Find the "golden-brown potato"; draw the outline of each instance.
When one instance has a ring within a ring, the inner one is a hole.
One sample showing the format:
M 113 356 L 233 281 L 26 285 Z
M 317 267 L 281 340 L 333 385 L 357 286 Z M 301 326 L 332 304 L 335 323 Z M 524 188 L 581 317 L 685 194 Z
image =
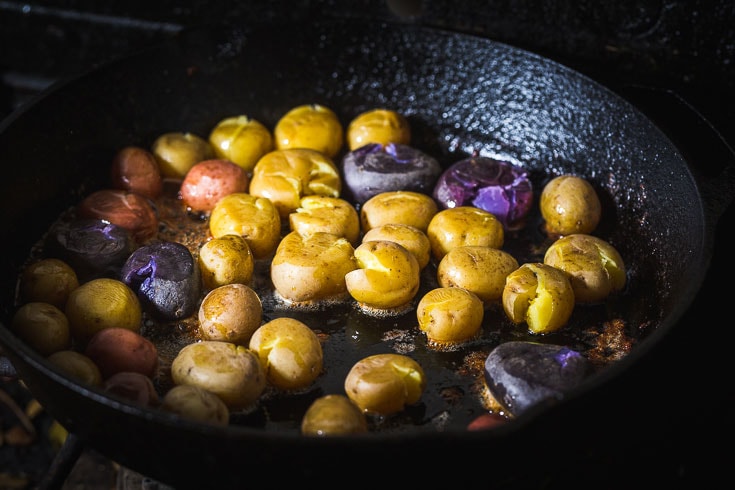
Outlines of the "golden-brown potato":
M 160 135 L 153 143 L 151 149 L 157 161 L 163 177 L 183 179 L 186 174 L 192 166 L 201 161 L 215 158 L 214 150 L 208 141 L 195 134 L 187 132 L 171 132 Z
M 48 356 L 58 351 L 65 350 L 71 347 L 71 334 L 68 320 L 64 312 L 52 304 L 43 302 L 30 302 L 20 306 L 15 313 L 11 321 L 11 329 L 27 344 L 43 356 Z
M 275 145 L 277 149 L 284 149 L 303 148 L 315 150 L 331 158 L 336 157 L 343 145 L 344 131 L 342 125 L 337 116 L 330 108 L 317 104 L 305 104 L 293 108 L 283 115 L 276 124 L 274 130 Z
M 344 199 L 326 196 L 310 195 L 302 198 L 299 207 L 289 215 L 289 221 L 290 229 L 302 235 L 307 235 L 319 231 L 345 237 L 351 244 L 356 245 L 359 239 L 360 231 L 359 215 L 353 205 Z
M 368 356 L 355 363 L 346 376 L 344 387 L 347 397 L 365 413 L 370 414 L 390 415 L 404 410 L 406 406 L 418 403 L 426 386 L 426 378 L 423 369 L 419 363 L 410 357 L 402 354 L 387 353 Z
M 403 246 L 395 242 L 384 240 L 376 240 L 362 243 L 355 249 L 354 254 L 358 268 L 345 275 L 346 286 L 349 293 L 360 305 L 369 309 L 401 311 L 408 306 L 418 291 L 420 284 L 420 268 L 416 257 Z
M 198 263 L 201 270 L 201 276 L 202 284 L 207 291 L 223 285 L 238 283 L 248 285 L 252 283 L 254 268 L 254 257 L 246 240 L 240 234 L 229 234 L 213 238 L 200 247 L 198 257 Z
M 573 311 L 575 303 L 574 292 L 566 273 L 554 267 L 541 263 L 525 263 L 508 275 L 502 295 L 502 304 L 507 317 L 516 324 L 526 323 L 530 333 L 539 334 L 554 332 L 566 325 Z
M 274 149 L 273 136 L 267 127 L 260 122 L 246 115 L 227 117 L 219 121 L 209 134 L 209 142 L 212 146 L 218 158 L 228 159 L 250 173 L 257 162 L 263 155 Z
M 575 298 L 576 303 L 593 303 L 603 301 L 611 294 L 622 290 L 625 286 L 627 278 L 625 264 L 617 249 L 605 240 L 591 235 L 581 234 L 571 234 L 558 239 L 548 248 L 544 256 L 544 263 L 562 270 L 568 274 Z
M 500 249 L 504 243 L 504 230 L 502 224 L 493 214 L 479 208 L 468 206 L 460 206 L 439 211 L 431 220 L 427 229 L 427 235 L 431 244 L 432 254 L 437 261 L 441 260 L 448 251 L 459 246 L 483 246 Z
M 270 199 L 259 197 L 246 193 L 232 193 L 219 200 L 211 212 L 209 219 L 209 226 L 210 232 L 215 239 L 225 235 L 234 234 L 242 236 L 247 243 L 253 255 L 254 259 L 259 260 L 269 258 L 276 248 L 280 240 L 281 222 L 278 210 Z
M 345 395 L 337 394 L 328 394 L 320 397 L 313 401 L 303 416 L 301 424 L 301 434 L 311 436 L 333 436 L 364 433 L 368 432 L 367 418 L 364 412 Z
M 410 127 L 407 119 L 400 113 L 393 110 L 382 108 L 376 108 L 359 114 L 350 122 L 347 128 L 347 141 L 350 152 L 369 143 L 387 144 L 392 143 L 409 145 L 411 137 Z
M 98 366 L 94 362 L 94 361 L 85 355 L 77 351 L 71 350 L 61 350 L 50 355 L 47 359 L 62 372 L 77 381 L 95 386 L 101 386 L 103 382 L 103 378 Z
M 386 240 L 395 242 L 403 246 L 416 257 L 421 270 L 429 263 L 431 256 L 431 246 L 426 234 L 416 227 L 409 225 L 397 223 L 392 224 L 387 224 L 372 228 L 363 235 L 362 242 L 381 240 Z
M 546 231 L 553 235 L 566 235 L 578 233 L 588 234 L 595 230 L 601 218 L 601 203 L 593 186 L 586 179 L 573 175 L 561 175 L 552 179 L 544 186 L 540 198 L 540 210 L 545 222 Z
M 286 235 L 279 243 L 271 263 L 270 276 L 276 292 L 286 301 L 298 303 L 311 303 L 317 301 L 325 301 L 340 300 L 347 296 L 346 274 L 358 268 L 353 247 L 347 239 L 330 233 L 316 232 L 305 236 L 293 231 Z
M 249 343 L 249 348 L 256 353 L 266 373 L 267 381 L 273 386 L 282 390 L 299 390 L 309 387 L 323 371 L 323 353 L 321 344 L 317 335 L 308 325 L 296 319 L 285 317 L 279 317 L 264 324 L 253 333 Z
M 230 413 L 226 404 L 215 394 L 198 386 L 190 385 L 177 385 L 166 392 L 161 402 L 160 408 L 164 410 L 178 415 L 183 418 L 196 421 L 222 426 L 226 426 L 229 422 Z
M 499 249 L 483 246 L 459 246 L 448 251 L 437 266 L 437 279 L 440 286 L 463 288 L 473 292 L 484 302 L 500 302 L 508 274 L 517 269 L 519 265 L 516 259 L 509 253 Z
M 310 195 L 318 195 L 336 198 L 340 196 L 342 185 L 338 170 L 331 158 L 316 150 L 305 148 L 275 150 L 264 155 L 255 165 L 249 189 L 249 193 L 255 196 L 267 198 L 271 200 L 279 211 L 281 218 L 285 219 L 301 205 L 301 198 Z
M 63 310 L 71 291 L 79 286 L 78 276 L 73 268 L 62 260 L 54 258 L 43 258 L 26 266 L 21 274 L 19 288 L 21 297 L 24 302 L 42 302 L 49 303 Z
M 203 339 L 224 341 L 242 345 L 247 345 L 253 333 L 261 324 L 263 310 L 261 300 L 255 291 L 247 285 L 236 283 L 220 286 L 210 291 L 203 299 L 198 311 L 199 331 Z
M 211 392 L 220 397 L 231 411 L 244 410 L 252 407 L 265 389 L 267 382 L 265 372 L 256 353 L 246 347 L 227 342 L 217 341 L 203 341 L 186 345 L 181 349 L 172 362 L 171 367 L 172 380 L 178 385 L 182 384 L 198 386 Z
M 388 191 L 376 195 L 367 200 L 360 209 L 360 220 L 363 233 L 367 232 L 371 229 L 387 224 L 403 224 L 414 226 L 425 233 L 431 220 L 438 211 L 438 205 L 431 196 L 417 192 L 407 191 Z
M 439 347 L 449 347 L 472 340 L 480 334 L 484 315 L 484 306 L 482 300 L 473 292 L 457 287 L 440 287 L 431 290 L 424 295 L 419 302 L 416 312 L 419 329 L 426 334 L 429 341 Z

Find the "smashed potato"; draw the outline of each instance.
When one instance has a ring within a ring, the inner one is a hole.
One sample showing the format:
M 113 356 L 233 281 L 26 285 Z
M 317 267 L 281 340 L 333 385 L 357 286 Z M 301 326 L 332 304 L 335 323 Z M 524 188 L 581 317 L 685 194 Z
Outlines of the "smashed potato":
M 459 246 L 483 246 L 500 249 L 504 243 L 504 229 L 502 223 L 490 212 L 471 206 L 461 206 L 442 210 L 435 214 L 428 225 L 427 234 L 430 241 L 433 255 L 436 260 L 441 260 L 448 251 Z
M 410 191 L 388 191 L 376 195 L 364 202 L 360 210 L 360 216 L 361 226 L 364 233 L 374 228 L 387 224 L 403 224 L 414 226 L 425 233 L 431 220 L 438 211 L 438 206 L 431 196 L 422 193 Z
M 345 237 L 351 244 L 356 245 L 360 235 L 360 226 L 358 213 L 352 204 L 344 199 L 326 196 L 310 195 L 302 198 L 299 207 L 289 215 L 289 221 L 290 229 L 304 235 L 310 234 L 319 231 Z
M 444 287 L 456 287 L 463 288 L 474 293 L 484 302 L 499 302 L 501 298 L 508 274 L 517 269 L 519 265 L 516 259 L 509 253 L 499 249 L 483 246 L 460 246 L 448 251 L 437 266 L 437 279 L 439 284 Z
M 484 314 L 484 306 L 482 300 L 473 292 L 457 287 L 440 287 L 427 292 L 420 300 L 416 311 L 419 329 L 426 334 L 428 340 L 440 347 L 447 347 L 468 341 L 478 336 L 481 331 Z

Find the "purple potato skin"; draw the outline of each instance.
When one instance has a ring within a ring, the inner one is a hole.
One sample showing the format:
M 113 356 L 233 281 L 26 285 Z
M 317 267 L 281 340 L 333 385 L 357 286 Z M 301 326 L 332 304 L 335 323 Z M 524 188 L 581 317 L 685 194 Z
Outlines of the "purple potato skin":
M 201 273 L 198 264 L 187 247 L 180 243 L 163 241 L 149 244 L 139 248 L 132 253 L 123 266 L 121 273 L 121 280 L 137 293 L 144 310 L 159 320 L 172 321 L 188 317 L 197 311 L 201 288 Z
M 477 156 L 460 160 L 449 167 L 440 175 L 433 192 L 433 197 L 443 209 L 464 206 L 473 206 L 488 211 L 497 217 L 507 230 L 521 228 L 524 219 L 531 209 L 533 198 L 533 188 L 525 170 L 508 162 L 488 157 Z
M 442 170 L 438 160 L 408 145 L 390 143 L 386 145 L 370 143 L 346 154 L 342 161 L 342 169 L 346 190 L 350 194 L 346 197 L 357 204 L 361 204 L 379 193 L 402 190 L 430 194 Z

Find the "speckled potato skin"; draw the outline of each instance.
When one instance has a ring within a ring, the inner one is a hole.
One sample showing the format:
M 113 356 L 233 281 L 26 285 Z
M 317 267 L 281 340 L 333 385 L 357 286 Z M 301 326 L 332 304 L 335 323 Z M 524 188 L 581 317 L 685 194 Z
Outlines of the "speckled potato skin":
M 17 309 L 11 320 L 11 329 L 27 344 L 43 356 L 48 356 L 58 351 L 65 350 L 71 347 L 71 336 L 68 319 L 62 310 L 49 303 L 41 302 L 30 302 L 22 305 Z
M 565 326 L 572 314 L 575 303 L 574 291 L 566 274 L 557 268 L 541 263 L 525 263 L 508 275 L 502 295 L 502 304 L 507 317 L 516 324 L 527 324 L 529 332 L 535 334 L 542 334 L 554 332 Z
M 261 324 L 263 312 L 261 300 L 255 291 L 247 285 L 235 283 L 221 286 L 210 291 L 203 299 L 198 311 L 199 331 L 203 339 L 224 341 L 242 345 L 247 345 L 253 333 Z
M 360 304 L 371 308 L 387 310 L 402 307 L 410 303 L 417 293 L 420 285 L 420 268 L 416 257 L 403 246 L 395 242 L 384 240 L 375 240 L 361 243 L 354 252 L 358 268 L 346 274 L 345 279 L 348 292 Z
M 320 397 L 313 401 L 303 416 L 301 424 L 301 434 L 309 436 L 333 436 L 364 433 L 368 432 L 367 418 L 364 412 L 345 395 L 337 394 L 329 394 Z
M 252 195 L 247 193 L 232 193 L 220 199 L 211 212 L 209 219 L 209 227 L 211 235 L 215 238 L 230 234 L 237 234 L 244 238 L 256 260 L 268 258 L 272 255 L 279 243 L 281 228 L 281 219 L 277 208 L 269 199 Z
M 454 208 L 450 208 L 439 211 L 431 220 L 427 229 L 427 235 L 431 243 L 432 255 L 439 262 L 449 250 L 461 246 L 484 246 L 499 249 L 504 245 L 504 231 L 502 223 L 492 214 L 482 209 L 469 206 L 462 206 Z
M 484 305 L 481 299 L 473 292 L 457 287 L 439 287 L 427 292 L 420 300 L 416 311 L 419 329 L 426 334 L 428 340 L 442 347 L 450 346 L 469 341 L 477 337 L 481 332 L 484 315 Z
M 208 138 L 218 158 L 228 159 L 239 166 L 249 174 L 259 159 L 264 155 L 274 149 L 273 137 L 269 129 L 262 123 L 246 115 L 239 115 L 221 119 L 210 133 Z
M 258 161 L 254 167 L 249 189 L 249 193 L 255 196 L 267 198 L 271 200 L 277 208 L 282 219 L 287 219 L 289 214 L 295 211 L 301 204 L 301 199 L 308 195 L 318 195 L 339 198 L 342 187 L 342 183 L 339 171 L 331 158 L 322 153 L 312 149 L 304 148 L 291 148 L 275 150 L 266 154 Z
M 509 253 L 499 249 L 483 246 L 461 246 L 449 250 L 439 263 L 437 267 L 437 280 L 440 286 L 447 287 L 459 287 L 473 292 L 485 303 L 500 302 L 508 274 L 517 269 L 519 265 L 516 259 Z
M 318 151 L 331 158 L 335 157 L 343 147 L 344 129 L 336 114 L 328 107 L 317 104 L 306 104 L 292 108 L 278 120 L 274 128 L 274 141 L 277 149 L 307 148 Z
M 310 195 L 302 198 L 299 207 L 289 215 L 289 221 L 290 229 L 303 235 L 307 235 L 319 231 L 345 237 L 351 244 L 356 245 L 360 235 L 360 227 L 359 216 L 354 206 L 344 199 L 326 196 Z
M 229 422 L 230 414 L 226 404 L 215 394 L 198 386 L 190 385 L 177 385 L 166 392 L 161 401 L 161 409 L 175 414 L 186 419 L 221 426 L 226 426 Z
M 582 234 L 589 234 L 595 230 L 601 218 L 601 203 L 593 186 L 586 179 L 573 175 L 562 175 L 554 178 L 545 185 L 540 196 L 540 209 L 548 233 L 557 235 Z
M 393 224 L 397 223 L 414 226 L 425 233 L 431 220 L 438 211 L 438 205 L 431 196 L 417 192 L 407 191 L 391 191 L 378 194 L 367 200 L 360 209 L 360 220 L 363 233 L 385 224 Z
M 625 286 L 627 281 L 625 264 L 617 249 L 605 240 L 591 235 L 581 234 L 571 234 L 558 239 L 548 248 L 544 256 L 544 263 L 562 270 L 568 275 L 577 303 L 594 303 L 603 301 L 611 294 L 622 290 Z
M 78 276 L 72 267 L 64 261 L 54 258 L 44 258 L 30 264 L 21 273 L 19 288 L 21 297 L 24 302 L 31 302 L 36 301 L 49 303 L 63 310 L 71 291 L 79 286 Z
M 221 398 L 231 412 L 250 408 L 258 399 L 267 385 L 266 374 L 256 353 L 246 347 L 227 342 L 217 341 L 202 341 L 186 345 L 181 349 L 171 364 L 171 376 L 176 385 L 184 384 L 198 386 L 213 393 Z
M 426 387 L 426 378 L 423 369 L 419 363 L 410 357 L 402 354 L 387 353 L 368 356 L 355 363 L 348 373 L 345 379 L 344 388 L 347 396 L 354 403 L 366 414 L 390 415 L 404 410 L 406 406 L 418 403 Z
M 222 159 L 212 159 L 198 162 L 189 169 L 180 185 L 179 196 L 184 204 L 194 211 L 199 212 L 210 212 L 219 200 L 226 195 L 236 192 L 248 192 L 250 180 L 248 174 L 239 166 L 228 160 Z
M 241 235 L 231 234 L 211 239 L 201 246 L 197 258 L 201 273 L 202 284 L 207 291 L 223 285 L 237 283 L 248 285 L 252 283 L 254 268 L 254 257 L 247 242 Z
M 401 114 L 393 110 L 381 108 L 377 108 L 358 114 L 349 124 L 346 132 L 348 145 L 350 152 L 369 143 L 377 143 L 385 145 L 389 143 L 395 143 L 409 145 L 411 138 L 410 126 L 407 119 Z
M 416 257 L 421 270 L 429 263 L 431 256 L 431 246 L 426 234 L 419 229 L 410 225 L 395 223 L 393 224 L 387 224 L 372 228 L 363 235 L 362 242 L 381 240 L 386 240 L 395 242 L 403 246 Z
M 296 319 L 285 317 L 280 317 L 266 323 L 256 330 L 249 342 L 249 348 L 256 353 L 265 370 L 268 383 L 281 390 L 299 390 L 309 387 L 323 371 L 323 353 L 321 344 L 317 335 L 308 325 Z
M 208 141 L 197 135 L 187 132 L 171 132 L 160 135 L 153 143 L 151 149 L 157 160 L 162 177 L 183 179 L 186 174 L 192 166 L 201 161 L 215 158 L 214 150 Z
M 310 235 L 302 235 L 297 232 L 290 232 L 280 241 L 271 263 L 270 276 L 276 292 L 287 301 L 298 303 L 308 303 L 320 301 L 341 300 L 348 294 L 345 279 L 346 274 L 358 268 L 354 253 L 354 249 L 347 239 L 330 233 L 316 232 Z

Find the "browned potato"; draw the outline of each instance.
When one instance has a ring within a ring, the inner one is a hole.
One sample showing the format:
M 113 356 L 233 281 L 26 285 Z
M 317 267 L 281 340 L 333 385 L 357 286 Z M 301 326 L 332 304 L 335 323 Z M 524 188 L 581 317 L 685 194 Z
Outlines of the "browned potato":
M 377 143 L 385 145 L 391 143 L 410 145 L 411 133 L 408 121 L 401 113 L 389 109 L 377 108 L 358 114 L 349 124 L 346 131 L 349 150 L 354 150 L 370 143 Z
M 556 240 L 547 250 L 544 257 L 544 263 L 562 270 L 568 274 L 576 302 L 581 303 L 593 303 L 603 301 L 611 294 L 622 290 L 626 283 L 626 270 L 624 262 L 618 251 L 608 242 L 595 236 L 583 234 L 571 234 Z
M 449 347 L 472 340 L 480 334 L 484 315 L 484 306 L 482 300 L 473 292 L 457 287 L 440 287 L 427 292 L 420 300 L 416 311 L 419 329 L 427 335 L 428 340 L 439 347 Z
M 226 426 L 229 422 L 230 414 L 226 404 L 215 394 L 200 387 L 192 385 L 177 385 L 172 388 L 166 393 L 161 401 L 160 408 L 164 410 L 178 415 L 187 419 L 222 426 Z
M 261 300 L 255 291 L 247 285 L 235 283 L 221 286 L 212 290 L 204 297 L 198 311 L 199 331 L 203 339 L 224 341 L 242 345 L 247 345 L 253 333 L 261 324 L 263 310 Z
M 248 285 L 252 283 L 254 268 L 254 257 L 246 240 L 241 235 L 233 234 L 227 234 L 210 240 L 200 247 L 198 257 L 198 262 L 201 272 L 202 284 L 206 290 L 211 290 L 224 285 L 238 283 Z
M 93 386 L 101 386 L 103 382 L 103 377 L 98 367 L 93 360 L 81 353 L 73 350 L 61 350 L 50 355 L 47 359 L 61 371 L 77 381 L 89 384 Z
M 21 339 L 43 356 L 47 356 L 61 350 L 65 350 L 71 347 L 71 335 L 68 320 L 64 312 L 50 303 L 38 302 L 23 303 L 18 309 L 11 320 L 11 328 Z
M 239 115 L 225 118 L 219 121 L 209 134 L 209 142 L 212 146 L 218 158 L 228 159 L 250 173 L 257 162 L 263 155 L 274 149 L 273 136 L 266 126 L 260 122 L 245 115 Z
M 354 206 L 344 199 L 326 196 L 310 195 L 302 198 L 299 207 L 289 215 L 290 229 L 302 235 L 307 235 L 318 231 L 325 232 L 344 237 L 353 245 L 357 244 L 360 234 L 360 225 L 358 213 Z
M 271 262 L 270 275 L 276 292 L 286 301 L 298 303 L 311 303 L 317 301 L 341 300 L 347 296 L 346 274 L 358 268 L 353 247 L 347 239 L 330 233 L 316 232 L 309 235 L 302 235 L 293 230 L 281 240 Z
M 395 242 L 403 246 L 413 254 L 416 258 L 420 268 L 422 269 L 429 263 L 431 256 L 431 246 L 425 233 L 413 226 L 403 224 L 395 223 L 393 224 L 387 224 L 372 228 L 363 235 L 362 242 L 381 240 L 386 240 Z
M 63 310 L 71 291 L 79 286 L 78 276 L 73 268 L 62 260 L 54 258 L 43 258 L 26 266 L 21 274 L 19 288 L 22 300 L 26 302 L 42 302 L 49 303 Z
M 303 148 L 315 150 L 331 158 L 335 157 L 343 146 L 344 130 L 336 114 L 328 107 L 317 104 L 306 104 L 292 108 L 278 120 L 274 129 L 274 137 L 276 149 L 284 149 Z
M 459 246 L 448 251 L 437 266 L 437 279 L 440 286 L 463 288 L 474 293 L 484 302 L 499 302 L 501 298 L 508 274 L 517 269 L 519 265 L 516 259 L 508 253 L 499 249 L 483 246 Z
M 160 135 L 153 143 L 151 149 L 157 161 L 163 177 L 182 179 L 193 165 L 201 161 L 215 158 L 214 150 L 208 141 L 197 135 L 187 132 L 170 132 Z
M 298 320 L 286 317 L 280 317 L 266 323 L 256 330 L 250 339 L 249 348 L 256 353 L 265 370 L 268 382 L 273 386 L 282 390 L 299 390 L 309 387 L 322 372 L 323 364 L 323 355 L 321 343 L 315 332 L 306 324 Z
M 562 175 L 554 178 L 545 185 L 540 197 L 540 210 L 545 222 L 546 231 L 553 235 L 566 235 L 578 233 L 588 234 L 595 230 L 601 218 L 601 203 L 593 186 L 586 179 L 573 175 Z
M 403 224 L 414 226 L 425 233 L 431 220 L 438 211 L 438 205 L 431 196 L 417 192 L 407 191 L 390 191 L 378 194 L 367 200 L 360 209 L 360 218 L 363 234 L 371 229 L 387 224 Z
M 362 433 L 368 432 L 367 418 L 364 412 L 345 395 L 337 394 L 329 394 L 318 398 L 312 402 L 302 418 L 301 429 L 301 434 L 312 436 L 333 436 Z
M 433 255 L 437 261 L 441 260 L 448 251 L 459 246 L 483 246 L 500 249 L 504 243 L 504 231 L 502 223 L 491 213 L 476 207 L 466 206 L 444 209 L 435 214 L 427 227 L 427 235 L 430 241 Z
M 368 356 L 355 363 L 346 376 L 344 387 L 347 397 L 365 413 L 370 414 L 390 415 L 404 410 L 406 406 L 418 403 L 426 386 L 426 378 L 423 369 L 419 363 L 410 357 L 400 354 L 387 353 Z
M 502 302 L 504 310 L 509 319 L 517 324 L 526 323 L 530 332 L 536 334 L 550 333 L 558 330 L 564 326 L 570 318 L 574 308 L 575 302 L 574 292 L 566 273 L 554 267 L 541 263 L 525 263 L 508 275 L 502 295 Z

